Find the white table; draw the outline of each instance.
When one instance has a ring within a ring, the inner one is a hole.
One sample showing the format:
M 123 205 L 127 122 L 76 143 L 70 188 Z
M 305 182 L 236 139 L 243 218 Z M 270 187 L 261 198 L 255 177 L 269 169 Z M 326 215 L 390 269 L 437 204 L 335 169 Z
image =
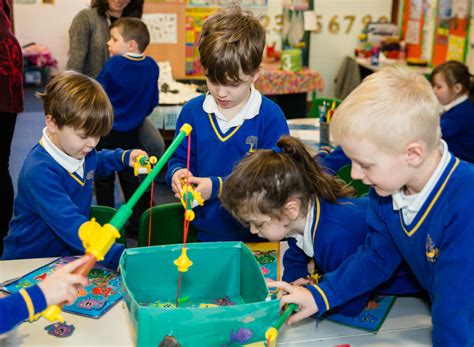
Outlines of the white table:
M 309 318 L 291 327 L 282 327 L 277 345 L 286 346 L 334 346 L 340 344 L 349 344 L 353 346 L 399 346 L 403 345 L 418 346 L 431 346 L 431 318 L 428 305 L 419 299 L 411 298 L 399 298 L 396 302 L 378 334 L 374 334 L 346 327 L 327 321 L 317 321 L 313 318 Z M 101 318 L 97 320 L 66 313 L 64 315 L 68 324 L 74 324 L 76 329 L 70 338 L 57 338 L 47 334 L 43 328 L 51 323 L 43 319 L 32 323 L 23 323 L 15 330 L 0 340 L 0 346 L 102 346 L 106 345 L 121 346 L 129 346 L 133 345 L 123 304 L 121 301 Z M 0 261 L 0 282 L 25 274 L 53 260 L 52 258 L 8 261 Z

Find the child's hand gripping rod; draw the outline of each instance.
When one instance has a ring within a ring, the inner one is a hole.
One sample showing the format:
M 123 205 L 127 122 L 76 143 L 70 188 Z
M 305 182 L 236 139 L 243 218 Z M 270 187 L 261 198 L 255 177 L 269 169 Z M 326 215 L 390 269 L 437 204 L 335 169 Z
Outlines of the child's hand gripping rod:
M 171 156 L 184 139 L 192 131 L 192 127 L 188 124 L 184 124 L 181 128 L 179 134 L 177 135 L 151 172 L 140 185 L 126 204 L 122 205 L 112 218 L 109 223 L 102 226 L 94 220 L 95 218 L 84 223 L 79 229 L 79 236 L 82 240 L 86 256 L 90 255 L 89 261 L 79 268 L 74 271 L 74 274 L 80 274 L 85 277 L 97 261 L 102 261 L 109 250 L 115 242 L 120 236 L 119 230 L 124 226 L 132 214 L 133 208 L 150 185 Z M 61 314 L 61 309 L 63 304 L 59 305 L 50 305 L 40 315 L 51 321 L 57 321 L 64 322 L 64 318 Z
M 274 346 L 276 345 L 276 341 L 278 334 L 278 332 L 281 327 L 287 320 L 293 312 L 294 311 L 298 308 L 298 305 L 294 304 L 289 304 L 284 311 L 280 316 L 276 323 L 267 330 L 265 334 L 265 337 L 267 341 L 267 347 Z

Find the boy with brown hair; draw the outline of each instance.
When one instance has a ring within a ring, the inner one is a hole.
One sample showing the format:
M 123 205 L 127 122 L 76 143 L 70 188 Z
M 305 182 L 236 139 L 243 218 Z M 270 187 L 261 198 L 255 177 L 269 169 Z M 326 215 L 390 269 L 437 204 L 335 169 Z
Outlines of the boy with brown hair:
M 233 7 L 216 12 L 204 21 L 199 44 L 200 60 L 209 90 L 208 94 L 194 98 L 184 106 L 178 118 L 176 129 L 180 129 L 182 123 L 188 123 L 194 128 L 191 137 L 190 170 L 186 170 L 188 139 L 184 140 L 170 160 L 166 178 L 178 198 L 182 185 L 181 180 L 189 176 L 189 183 L 194 185 L 205 201 L 204 206 L 195 208 L 196 217 L 192 223 L 198 230 L 198 240 L 203 241 L 252 240 L 252 235 L 222 208 L 217 198 L 222 186 L 222 181 L 232 170 L 233 166 L 247 154 L 259 148 L 272 148 L 280 136 L 288 134 L 288 127 L 281 109 L 274 103 L 259 93 L 252 85 L 257 78 L 265 44 L 265 31 L 259 21 L 251 12 L 243 11 L 238 7 Z
M 43 100 L 46 126 L 41 139 L 30 151 L 27 155 L 19 175 L 17 196 L 14 205 L 14 217 L 10 224 L 10 230 L 4 242 L 3 260 L 14 259 L 51 257 L 84 254 L 84 248 L 78 234 L 79 227 L 89 219 L 94 177 L 97 174 L 105 174 L 132 166 L 139 155 L 146 155 L 145 151 L 137 150 L 125 151 L 121 149 L 97 152 L 95 148 L 101 137 L 109 132 L 113 123 L 113 112 L 109 99 L 100 85 L 95 80 L 75 72 L 69 71 L 59 74 L 47 84 L 45 91 L 37 95 Z M 115 243 L 105 257 L 104 264 L 115 269 L 125 246 Z
M 352 161 L 352 177 L 372 186 L 369 197 L 369 207 L 367 218 L 369 230 L 364 245 L 335 271 L 327 274 L 318 285 L 299 287 L 282 282 L 271 283 L 289 293 L 282 298 L 282 304 L 293 302 L 299 304 L 301 310 L 289 320 L 290 324 L 315 313 L 321 314 L 375 287 L 390 277 L 403 260 L 407 262 L 422 286 L 429 294 L 432 306 L 433 346 L 474 346 L 474 259 L 472 252 L 474 245 L 474 217 L 472 210 L 474 199 L 474 166 L 455 157 L 449 152 L 445 141 L 441 140 L 438 100 L 425 77 L 399 67 L 385 69 L 371 75 L 347 97 L 336 111 L 331 123 L 331 135 Z
M 150 41 L 149 31 L 143 21 L 137 18 L 130 18 L 126 17 L 114 21 L 110 28 L 110 40 L 106 43 L 111 56 L 96 79 L 102 85 L 110 99 L 114 112 L 114 121 L 112 129 L 108 135 L 102 137 L 97 147 L 99 149 L 111 149 L 120 148 L 124 149 L 143 148 L 150 154 L 158 157 L 162 155 L 164 148 L 164 141 L 155 125 L 144 126 L 144 122 L 158 104 L 158 83 L 159 69 L 157 64 L 151 57 L 145 56 L 144 52 Z M 95 189 L 98 204 L 115 207 L 114 189 L 115 185 L 115 172 L 106 176 L 97 176 L 95 180 Z M 125 199 L 129 200 L 139 185 L 138 178 L 134 176 L 133 170 L 128 168 L 117 173 Z M 147 205 L 147 200 L 144 195 L 136 204 L 127 229 L 127 235 L 137 237 L 139 219 Z

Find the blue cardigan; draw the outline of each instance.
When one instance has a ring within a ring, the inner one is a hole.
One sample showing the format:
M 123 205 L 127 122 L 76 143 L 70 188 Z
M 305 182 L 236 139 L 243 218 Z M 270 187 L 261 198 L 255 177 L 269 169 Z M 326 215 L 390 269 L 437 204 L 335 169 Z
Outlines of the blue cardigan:
M 158 86 L 159 68 L 156 62 L 152 58 L 148 57 L 135 58 L 127 56 L 114 56 L 107 61 L 99 75 L 97 77 L 97 81 L 102 85 L 111 101 L 114 111 L 114 122 L 112 130 L 120 132 L 126 132 L 137 129 L 142 125 L 145 118 L 152 113 L 153 109 L 158 105 Z
M 265 148 L 272 148 L 280 137 L 289 133 L 286 120 L 279 106 L 267 98 L 263 96 L 258 116 L 245 120 L 241 126 L 231 128 L 225 134 L 220 131 L 215 115 L 206 113 L 203 109 L 204 94 L 189 101 L 183 108 L 178 118 L 176 128 L 176 135 L 184 123 L 189 123 L 193 129 L 191 133 L 191 149 L 190 170 L 195 177 L 209 177 L 212 181 L 212 194 L 211 199 L 205 202 L 203 206 L 194 208 L 196 217 L 191 224 L 198 229 L 198 240 L 203 241 L 249 241 L 255 239 L 250 232 L 234 219 L 222 207 L 217 198 L 222 187 L 223 178 L 230 174 L 234 166 L 245 156 L 253 150 Z M 172 176 L 178 170 L 186 167 L 188 139 L 186 138 L 177 149 L 170 160 L 166 176 L 167 183 L 171 185 Z
M 441 117 L 441 126 L 442 138 L 447 142 L 449 150 L 457 157 L 468 162 L 474 163 L 474 105 L 469 98 L 444 113 Z
M 372 190 L 370 194 L 370 205 L 368 213 L 369 230 L 364 245 L 335 271 L 326 275 L 320 285 L 308 287 L 314 295 L 320 314 L 353 298 L 375 287 L 390 277 L 404 258 L 422 285 L 429 293 L 432 305 L 433 341 L 434 346 L 472 346 L 474 342 L 474 266 L 474 215 L 471 210 L 474 203 L 474 166 L 451 156 L 449 163 L 416 217 L 409 225 L 405 224 L 400 211 L 394 211 L 391 196 L 381 198 Z
M 340 198 L 336 204 L 314 197 L 313 204 L 312 236 L 314 253 L 313 258 L 319 275 L 334 271 L 361 246 L 363 245 L 367 234 L 367 224 L 366 220 L 368 205 L 368 198 Z M 283 259 L 284 270 L 283 281 L 292 282 L 300 278 L 304 278 L 308 275 L 307 266 L 309 259 L 301 248 L 297 247 L 295 238 L 288 238 L 289 249 L 285 253 Z M 408 267 L 404 263 L 389 280 L 376 288 L 377 292 L 383 294 L 408 294 L 422 291 L 421 287 Z M 358 315 L 365 306 L 369 298 L 371 290 L 330 311 L 350 316 Z
M 29 312 L 25 300 L 21 294 L 18 292 L 4 298 L 0 298 L 0 335 L 13 329 L 16 325 L 29 317 Z M 33 306 L 34 314 L 40 313 L 46 309 L 46 301 L 44 295 L 39 286 L 36 285 L 31 287 L 25 288 L 25 295 L 29 296 Z
M 4 240 L 3 260 L 31 258 L 54 257 L 84 254 L 84 249 L 78 235 L 78 228 L 89 219 L 94 179 L 95 175 L 107 175 L 111 172 L 123 170 L 129 164 L 130 152 L 119 149 L 112 151 L 105 150 L 98 152 L 94 150 L 85 157 L 83 178 L 76 174 L 68 172 L 54 160 L 41 144 L 37 144 L 28 153 L 20 172 L 18 183 L 18 192 L 14 204 L 14 217 L 10 223 L 9 233 Z M 124 249 L 123 245 L 115 243 L 105 257 L 104 264 L 113 269 L 117 267 L 120 256 Z

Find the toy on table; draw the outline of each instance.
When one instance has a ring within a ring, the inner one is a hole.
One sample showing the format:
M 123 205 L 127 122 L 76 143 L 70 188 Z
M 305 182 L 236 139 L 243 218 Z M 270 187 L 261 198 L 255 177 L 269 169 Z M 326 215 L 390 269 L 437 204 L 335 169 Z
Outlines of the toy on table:
M 299 307 L 295 304 L 289 304 L 281 315 L 275 324 L 268 329 L 265 334 L 265 338 L 267 339 L 267 347 L 271 347 L 276 346 L 276 341 L 278 334 L 278 332 L 281 327 L 287 320 L 293 312 L 294 311 Z
M 192 127 L 188 124 L 184 124 L 181 128 L 179 133 L 151 172 L 140 185 L 126 204 L 122 205 L 115 215 L 112 218 L 109 223 L 102 226 L 93 219 L 84 223 L 79 229 L 79 236 L 83 243 L 85 250 L 85 255 L 91 259 L 73 273 L 87 276 L 87 275 L 97 261 L 103 260 L 106 254 L 114 243 L 116 239 L 120 237 L 119 231 L 125 224 L 132 214 L 132 210 L 140 198 L 145 192 L 148 186 L 150 186 L 155 178 L 176 149 L 184 139 L 192 131 Z M 65 320 L 61 313 L 61 309 L 63 305 L 49 305 L 40 315 L 51 321 L 60 321 L 62 324 Z
M 137 157 L 135 162 L 134 165 L 134 175 L 137 176 L 141 174 L 150 174 L 151 170 L 152 170 L 151 165 L 152 165 L 156 164 L 157 160 L 158 159 L 154 156 L 147 157 L 147 156 L 142 155 Z

